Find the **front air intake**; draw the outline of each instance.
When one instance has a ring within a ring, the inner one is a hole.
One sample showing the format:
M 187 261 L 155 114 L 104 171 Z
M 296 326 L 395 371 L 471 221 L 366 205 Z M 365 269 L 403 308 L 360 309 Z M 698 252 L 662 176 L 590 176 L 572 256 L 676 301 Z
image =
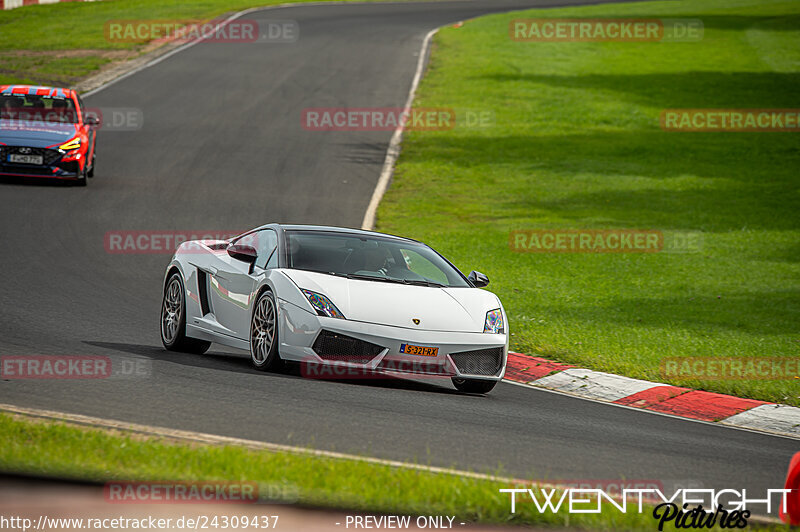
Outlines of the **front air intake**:
M 339 361 L 360 364 L 366 364 L 375 358 L 380 352 L 384 350 L 384 347 L 365 341 L 338 333 L 322 330 L 317 337 L 312 347 L 315 353 L 322 359 L 332 361 Z
M 503 355 L 504 348 L 498 347 L 449 354 L 461 374 L 470 375 L 493 376 L 498 374 L 502 367 Z

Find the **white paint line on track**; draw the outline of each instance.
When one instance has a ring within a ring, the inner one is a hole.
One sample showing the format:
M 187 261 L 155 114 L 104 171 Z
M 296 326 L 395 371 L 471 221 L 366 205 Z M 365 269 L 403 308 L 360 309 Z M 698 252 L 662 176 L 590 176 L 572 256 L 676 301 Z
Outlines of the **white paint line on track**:
M 662 386 L 662 384 L 611 374 L 586 369 L 572 368 L 531 382 L 532 386 L 543 387 L 570 392 L 579 393 L 580 395 L 611 402 L 618 400 L 657 386 Z
M 403 133 L 403 127 L 399 126 L 394 132 L 389 144 L 382 170 L 362 222 L 361 229 L 368 230 L 374 230 L 377 209 L 388 187 L 392 177 L 395 165 L 400 153 L 400 149 Z M 438 32 L 438 28 L 431 31 L 425 36 L 419 56 L 415 74 L 404 109 L 403 115 L 407 116 L 410 112 L 416 91 L 421 80 L 425 67 L 433 36 Z

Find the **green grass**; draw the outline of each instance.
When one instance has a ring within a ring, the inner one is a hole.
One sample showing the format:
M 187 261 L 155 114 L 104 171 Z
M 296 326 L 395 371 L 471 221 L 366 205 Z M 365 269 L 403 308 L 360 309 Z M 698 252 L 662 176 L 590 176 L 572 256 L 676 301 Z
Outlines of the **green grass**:
M 287 498 L 279 502 L 295 502 L 307 505 L 377 513 L 421 515 L 450 515 L 467 522 L 557 527 L 566 526 L 596 530 L 653 530 L 655 521 L 648 509 L 643 513 L 622 513 L 611 507 L 600 514 L 567 515 L 566 511 L 541 513 L 530 503 L 517 503 L 517 513 L 510 514 L 509 495 L 497 492 L 501 488 L 515 487 L 507 483 L 372 464 L 358 461 L 254 450 L 243 447 L 177 443 L 155 438 L 47 422 L 0 414 L 0 470 L 41 474 L 100 482 L 119 481 L 222 481 L 255 483 L 271 487 L 273 495 L 283 493 Z
M 378 211 L 378 230 L 424 239 L 465 270 L 476 269 L 488 274 L 509 315 L 513 349 L 598 370 L 663 382 L 658 366 L 663 357 L 800 357 L 800 133 L 708 133 L 662 132 L 658 114 L 666 108 L 798 108 L 800 103 L 800 3 L 756 0 L 692 0 L 530 11 L 479 18 L 459 28 L 445 27 L 436 37 L 430 66 L 417 94 L 415 106 L 477 109 L 495 113 L 494 126 L 438 132 L 407 132 L 394 180 Z M 513 42 L 508 35 L 509 20 L 522 17 L 630 17 L 702 18 L 706 30 L 702 41 L 690 43 L 641 43 Z M 559 254 L 511 252 L 507 242 L 512 229 L 600 229 L 623 228 L 702 232 L 703 252 L 684 254 Z M 800 380 L 764 381 L 670 381 L 676 384 L 800 406 Z
M 125 43 L 109 41 L 106 37 L 105 26 L 107 22 L 117 20 L 191 21 L 210 20 L 221 15 L 253 7 L 268 6 L 287 3 L 287 0 L 185 0 L 177 1 L 147 0 L 104 0 L 100 2 L 69 2 L 46 5 L 33 5 L 0 12 L 0 83 L 44 83 L 54 85 L 71 85 L 95 71 L 110 60 L 109 52 L 131 51 L 140 53 L 148 43 Z M 90 54 L 79 59 L 69 54 L 75 51 Z M 34 57 L 19 58 L 19 52 L 24 52 Z M 296 3 L 327 0 L 292 0 Z
M 567 525 L 598 530 L 652 530 L 655 520 L 648 514 L 623 514 L 615 510 L 586 516 L 547 513 L 539 514 L 532 504 L 518 504 L 516 514 L 510 514 L 509 495 L 497 492 L 501 488 L 514 487 L 505 483 L 432 473 L 355 461 L 252 450 L 243 447 L 172 443 L 154 438 L 134 437 L 97 430 L 24 419 L 0 413 L 0 470 L 35 473 L 105 482 L 114 480 L 167 481 L 217 480 L 251 482 L 282 488 L 293 500 L 284 501 L 356 511 L 384 512 L 392 514 L 453 515 L 464 521 L 508 524 Z

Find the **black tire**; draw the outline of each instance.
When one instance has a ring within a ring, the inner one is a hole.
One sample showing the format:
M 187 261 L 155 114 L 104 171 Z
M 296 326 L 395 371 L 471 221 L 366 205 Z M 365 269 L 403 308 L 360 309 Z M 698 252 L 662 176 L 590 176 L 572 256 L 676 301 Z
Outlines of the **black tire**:
M 180 274 L 176 272 L 171 275 L 165 285 L 162 301 L 160 327 L 162 343 L 167 350 L 187 353 L 204 354 L 209 348 L 212 342 L 187 337 L 185 333 L 186 325 L 186 317 L 185 290 Z
M 75 185 L 81 187 L 85 187 L 87 184 L 87 175 L 85 171 L 84 171 L 75 182 Z
M 96 156 L 93 155 L 92 162 L 91 166 L 87 173 L 87 175 L 90 179 L 94 177 L 96 161 Z
M 252 365 L 257 369 L 263 371 L 276 371 L 282 368 L 283 364 L 278 351 L 278 330 L 277 307 L 273 293 L 269 290 L 265 290 L 258 297 L 251 316 L 250 337 L 250 352 Z
M 493 380 L 473 379 L 468 379 L 452 378 L 453 385 L 460 391 L 466 393 L 485 394 L 491 391 L 495 386 L 497 382 Z

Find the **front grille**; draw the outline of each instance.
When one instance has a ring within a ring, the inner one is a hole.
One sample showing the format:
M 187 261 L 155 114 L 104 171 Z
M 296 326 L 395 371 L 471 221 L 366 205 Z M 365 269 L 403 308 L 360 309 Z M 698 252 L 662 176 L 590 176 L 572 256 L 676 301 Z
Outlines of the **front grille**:
M 10 164 L 19 164 L 17 163 L 9 163 L 7 160 L 9 154 L 23 154 L 23 150 L 28 155 L 43 155 L 43 165 L 51 165 L 56 161 L 61 158 L 62 154 L 58 150 L 45 148 L 25 147 L 11 146 L 7 146 L 2 149 L 2 162 Z
M 321 358 L 325 360 L 334 360 L 362 364 L 366 364 L 376 357 L 380 352 L 384 350 L 384 347 L 362 340 L 344 335 L 324 330 L 319 334 L 312 347 L 316 354 Z
M 503 354 L 503 348 L 499 347 L 449 354 L 457 368 L 462 374 L 473 375 L 494 376 L 499 372 L 502 366 Z

